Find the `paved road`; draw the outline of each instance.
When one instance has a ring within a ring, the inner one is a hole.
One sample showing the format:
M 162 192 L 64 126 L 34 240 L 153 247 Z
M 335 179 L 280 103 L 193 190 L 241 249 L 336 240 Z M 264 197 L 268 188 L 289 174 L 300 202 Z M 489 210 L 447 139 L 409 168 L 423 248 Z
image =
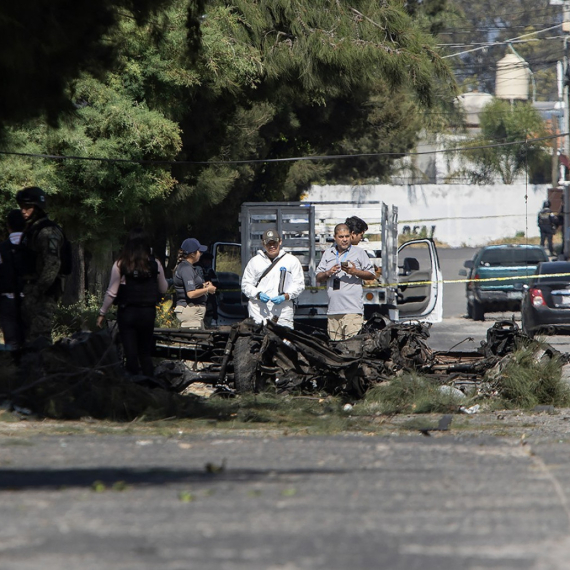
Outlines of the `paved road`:
M 497 320 L 510 320 L 514 317 L 520 327 L 520 312 L 516 311 L 492 313 L 487 313 L 485 322 L 476 322 L 466 317 L 465 283 L 450 283 L 448 282 L 463 279 L 458 274 L 465 260 L 472 258 L 477 249 L 473 248 L 438 249 L 444 282 L 444 297 L 443 306 L 444 322 L 434 325 L 431 331 L 430 346 L 435 350 L 449 350 L 459 343 L 458 350 L 475 350 L 486 337 L 487 330 Z M 562 352 L 570 352 L 570 337 L 556 335 L 545 339 L 553 346 Z
M 367 437 L 363 436 L 310 437 L 215 435 L 164 437 L 110 436 L 28 437 L 1 437 L 0 499 L 2 503 L 0 535 L 0 567 L 4 570 L 59 570 L 63 568 L 141 570 L 286 570 L 305 569 L 476 570 L 567 569 L 570 551 L 568 493 L 570 489 L 570 443 L 556 442 L 522 446 L 518 440 L 454 436 Z M 216 475 L 206 473 L 205 464 L 226 460 L 226 471 Z
M 424 436 L 388 428 L 385 436 L 358 435 L 294 437 L 278 433 L 213 432 L 196 434 L 164 427 L 165 435 L 146 435 L 143 423 L 121 428 L 121 435 L 113 435 L 116 425 L 93 425 L 100 435 L 73 435 L 73 426 L 60 428 L 66 435 L 37 435 L 38 425 L 26 422 L 0 425 L 0 569 L 5 570 L 117 569 L 124 570 L 369 570 L 377 568 L 392 570 L 567 570 L 570 556 L 570 446 L 566 417 L 559 417 L 558 431 L 542 437 L 519 437 L 533 420 L 524 416 L 519 431 L 508 432 L 497 415 L 490 418 L 498 424 L 493 435 L 479 436 L 464 428 L 476 418 L 454 417 L 451 431 Z M 473 337 L 459 347 L 468 351 L 478 345 L 492 321 L 478 324 L 457 314 L 446 287 L 446 304 L 452 315 L 432 329 L 432 347 L 446 351 L 459 340 Z M 453 279 L 465 256 L 462 250 L 452 250 L 442 256 L 445 277 Z M 226 465 L 221 473 L 210 473 L 207 465 Z

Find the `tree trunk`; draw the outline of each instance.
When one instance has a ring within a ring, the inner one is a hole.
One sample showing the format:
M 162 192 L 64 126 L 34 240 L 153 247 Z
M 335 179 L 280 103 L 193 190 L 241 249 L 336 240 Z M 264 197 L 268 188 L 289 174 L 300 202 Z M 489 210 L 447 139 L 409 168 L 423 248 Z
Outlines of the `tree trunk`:
M 84 247 L 82 243 L 72 242 L 72 273 L 66 279 L 62 301 L 63 305 L 70 305 L 85 300 L 85 262 Z
M 87 264 L 87 291 L 91 294 L 95 295 L 97 298 L 102 299 L 107 288 L 108 283 L 113 263 L 113 253 L 111 247 L 103 248 L 99 251 L 97 256 L 89 256 Z

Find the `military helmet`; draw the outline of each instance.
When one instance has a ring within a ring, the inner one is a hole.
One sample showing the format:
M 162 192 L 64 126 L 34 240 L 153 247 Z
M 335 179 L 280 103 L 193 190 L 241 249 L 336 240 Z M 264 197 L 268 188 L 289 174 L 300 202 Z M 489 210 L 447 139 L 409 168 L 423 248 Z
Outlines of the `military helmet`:
M 45 211 L 46 205 L 46 197 L 45 193 L 41 188 L 37 187 L 27 187 L 17 192 L 16 197 L 16 201 L 20 206 L 25 205 L 32 205 L 37 207 Z

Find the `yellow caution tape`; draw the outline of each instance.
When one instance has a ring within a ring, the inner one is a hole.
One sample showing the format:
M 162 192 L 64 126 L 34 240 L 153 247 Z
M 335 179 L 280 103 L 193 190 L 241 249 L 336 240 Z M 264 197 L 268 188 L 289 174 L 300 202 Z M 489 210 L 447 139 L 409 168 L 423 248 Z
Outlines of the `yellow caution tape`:
M 534 277 L 540 281 L 541 277 L 547 278 L 558 277 L 568 277 L 570 280 L 570 273 L 557 273 L 553 274 L 537 275 L 533 274 L 526 276 L 493 277 L 489 278 L 445 280 L 431 281 L 409 281 L 391 284 L 384 284 L 372 287 L 364 285 L 364 289 L 370 289 L 411 286 L 430 285 L 435 283 L 442 284 L 481 283 L 503 281 L 515 281 L 528 280 Z M 315 287 L 309 286 L 304 290 L 326 290 L 327 286 L 319 286 Z M 232 292 L 241 291 L 241 289 L 221 289 L 216 289 L 221 292 Z

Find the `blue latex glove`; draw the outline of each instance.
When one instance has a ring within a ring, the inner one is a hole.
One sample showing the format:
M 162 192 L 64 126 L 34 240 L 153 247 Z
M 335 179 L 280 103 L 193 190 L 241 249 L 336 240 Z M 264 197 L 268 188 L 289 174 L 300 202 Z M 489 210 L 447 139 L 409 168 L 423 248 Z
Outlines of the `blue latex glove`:
M 278 296 L 271 299 L 271 300 L 273 304 L 278 305 L 285 301 L 286 300 L 285 295 L 280 295 Z
M 262 292 L 259 295 L 259 300 L 263 301 L 261 302 L 267 303 L 270 299 L 270 298 L 266 293 Z

